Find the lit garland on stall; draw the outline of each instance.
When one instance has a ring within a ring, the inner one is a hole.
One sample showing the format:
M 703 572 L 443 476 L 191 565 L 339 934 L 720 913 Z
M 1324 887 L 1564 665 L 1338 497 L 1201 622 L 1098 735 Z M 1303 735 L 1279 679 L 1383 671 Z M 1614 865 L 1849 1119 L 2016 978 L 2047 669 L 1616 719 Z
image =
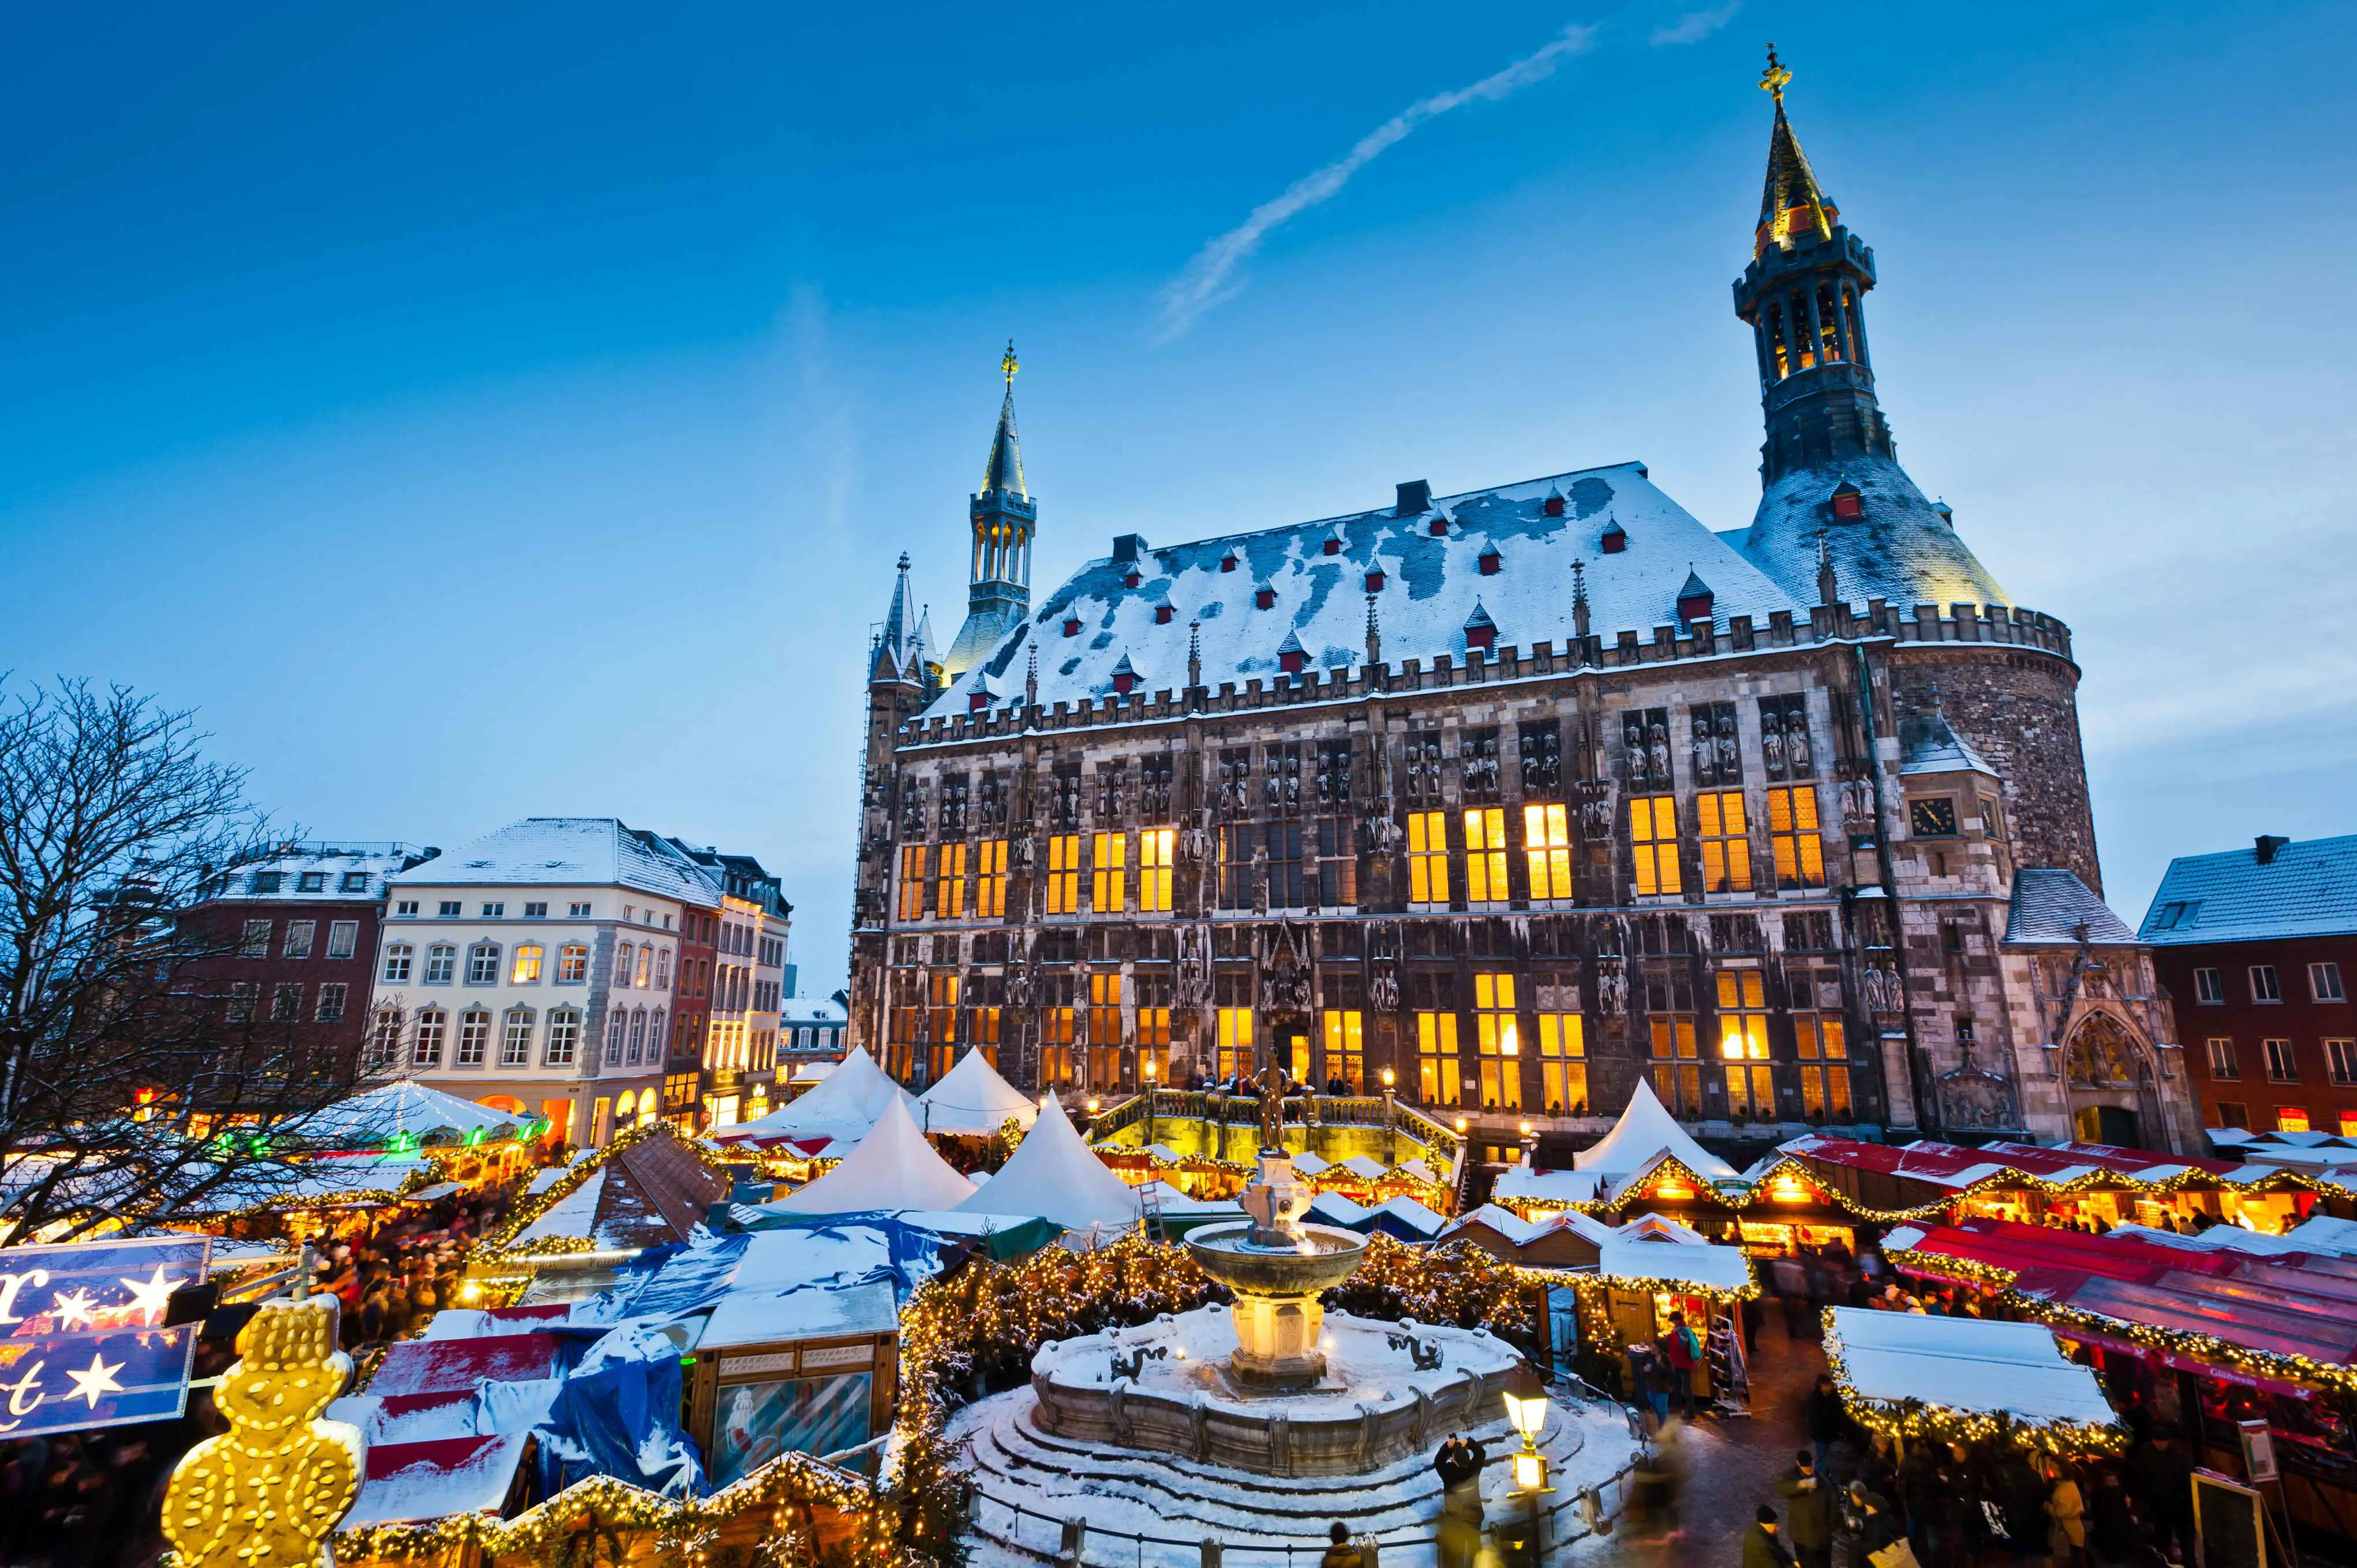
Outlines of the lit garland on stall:
M 2014 1287 L 2015 1273 L 1975 1261 L 1908 1249 L 1892 1249 L 1885 1254 L 1895 1269 L 1985 1287 L 1995 1293 L 2001 1305 L 2027 1317 L 2124 1339 L 2149 1351 L 2172 1353 L 2287 1381 L 2302 1381 L 2357 1393 L 2357 1367 L 2340 1362 L 2319 1361 L 2303 1355 L 2269 1352 L 2236 1345 L 2209 1335 L 2116 1317 L 2026 1294 Z
M 2101 1426 L 2072 1421 L 2040 1421 L 2018 1417 L 2008 1412 L 1972 1412 L 1911 1399 L 1894 1401 L 1869 1398 L 1857 1391 L 1847 1371 L 1831 1306 L 1824 1309 L 1824 1345 L 1829 1369 L 1849 1414 L 1872 1433 L 1893 1437 L 1972 1444 L 2018 1445 L 2064 1458 L 2118 1455 L 2127 1447 L 2128 1434 L 2115 1423 Z
M 477 1255 L 479 1261 L 495 1263 L 506 1260 L 595 1250 L 585 1240 L 579 1246 L 544 1246 L 541 1240 L 513 1249 L 513 1241 L 551 1208 L 578 1189 L 589 1177 L 617 1155 L 651 1137 L 671 1137 L 716 1175 L 731 1175 L 731 1166 L 696 1139 L 685 1136 L 668 1122 L 657 1122 L 629 1128 L 615 1136 L 605 1148 L 576 1161 L 544 1192 L 521 1198 L 501 1225 L 486 1236 Z M 567 1241 L 575 1239 L 543 1239 Z

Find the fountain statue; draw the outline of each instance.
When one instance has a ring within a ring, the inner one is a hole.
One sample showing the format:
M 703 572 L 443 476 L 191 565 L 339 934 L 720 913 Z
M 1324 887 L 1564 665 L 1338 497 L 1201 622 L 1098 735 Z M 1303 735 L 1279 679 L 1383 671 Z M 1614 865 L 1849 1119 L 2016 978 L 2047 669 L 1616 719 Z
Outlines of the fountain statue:
M 1230 1310 L 1238 1345 L 1229 1358 L 1229 1371 L 1246 1388 L 1284 1391 L 1314 1386 L 1326 1375 L 1321 1294 L 1346 1280 L 1362 1262 L 1366 1240 L 1348 1230 L 1300 1222 L 1311 1195 L 1297 1178 L 1282 1141 L 1283 1098 L 1287 1078 L 1271 1050 L 1259 1075 L 1261 1139 L 1257 1174 L 1240 1199 L 1250 1221 L 1206 1228 L 1190 1235 L 1186 1243 L 1200 1268 L 1230 1288 L 1235 1297 Z

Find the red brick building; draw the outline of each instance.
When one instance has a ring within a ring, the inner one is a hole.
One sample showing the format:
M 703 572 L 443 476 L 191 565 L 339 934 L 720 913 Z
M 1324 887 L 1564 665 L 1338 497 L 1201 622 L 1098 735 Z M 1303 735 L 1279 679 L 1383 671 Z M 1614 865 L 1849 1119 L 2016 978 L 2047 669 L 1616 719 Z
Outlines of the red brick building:
M 2198 1090 L 2207 1127 L 2357 1133 L 2357 1012 L 2349 996 L 2357 977 L 2357 835 L 2298 843 L 2267 834 L 2249 849 L 2177 858 L 2165 877 L 2141 929 L 2169 996 L 2190 1079 Z
M 221 950 L 189 965 L 188 982 L 224 999 L 232 1015 L 290 1027 L 292 1049 L 313 1062 L 329 1061 L 338 1079 L 350 1079 L 361 1057 L 388 876 L 434 858 L 439 851 L 395 842 L 290 843 L 279 856 L 216 878 L 202 899 L 180 917 Z M 371 1062 L 369 1069 L 384 1075 L 387 1062 Z

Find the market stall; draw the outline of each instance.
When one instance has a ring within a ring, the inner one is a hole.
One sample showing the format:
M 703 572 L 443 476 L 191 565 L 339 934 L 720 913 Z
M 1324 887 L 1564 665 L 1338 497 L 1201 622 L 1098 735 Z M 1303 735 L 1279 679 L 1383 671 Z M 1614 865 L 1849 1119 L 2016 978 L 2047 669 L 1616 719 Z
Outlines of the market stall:
M 930 1136 L 960 1136 L 995 1140 L 1011 1121 L 1018 1130 L 1028 1130 L 1040 1112 L 1038 1102 L 1011 1085 L 996 1070 L 980 1049 L 968 1049 L 942 1079 L 917 1098 L 914 1109 L 920 1127 Z
M 1103 1234 L 1135 1228 L 1143 1210 L 1139 1191 L 1109 1170 L 1083 1142 L 1058 1101 L 1049 1095 L 1037 1112 L 1037 1120 L 1003 1167 L 962 1202 L 949 1207 L 969 1213 L 1044 1218 L 1071 1230 Z
M 1740 1301 L 1760 1294 L 1750 1262 L 1739 1247 L 1714 1244 L 1664 1217 L 1647 1215 L 1627 1223 L 1600 1242 L 1595 1273 L 1578 1277 L 1581 1337 L 1586 1349 L 1621 1359 L 1631 1348 L 1653 1342 L 1671 1330 L 1674 1317 L 1682 1315 L 1706 1351 L 1695 1377 L 1696 1398 L 1743 1397 L 1749 1390 L 1737 1312 Z
M 1824 1353 L 1849 1414 L 1870 1431 L 1906 1441 L 1921 1437 L 1942 1442 L 2014 1442 L 2061 1455 L 2114 1453 L 2126 1444 L 2124 1430 L 2092 1369 L 2068 1359 L 2044 1325 L 1840 1307 L 1826 1308 Z

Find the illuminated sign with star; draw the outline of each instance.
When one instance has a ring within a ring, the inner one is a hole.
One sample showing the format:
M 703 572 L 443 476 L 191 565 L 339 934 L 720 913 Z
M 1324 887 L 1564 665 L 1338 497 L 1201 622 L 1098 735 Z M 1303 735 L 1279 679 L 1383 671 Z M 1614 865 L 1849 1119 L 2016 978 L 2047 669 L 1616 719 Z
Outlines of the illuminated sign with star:
M 206 1280 L 210 1238 L 177 1236 L 0 1249 L 0 1440 L 178 1417 L 184 1409 L 199 1324 L 163 1325 L 171 1294 Z

